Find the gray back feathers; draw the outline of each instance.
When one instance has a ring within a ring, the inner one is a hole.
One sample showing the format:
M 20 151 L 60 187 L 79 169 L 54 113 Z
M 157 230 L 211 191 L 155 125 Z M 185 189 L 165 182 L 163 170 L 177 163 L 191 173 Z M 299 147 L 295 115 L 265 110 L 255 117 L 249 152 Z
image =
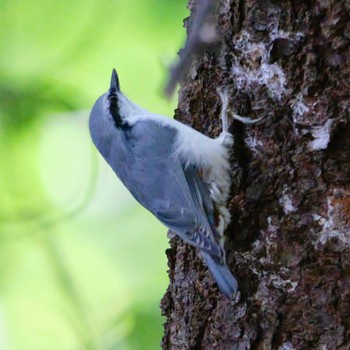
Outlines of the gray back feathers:
M 139 202 L 168 227 L 175 232 L 185 241 L 205 251 L 220 260 L 223 254 L 215 236 L 213 205 L 207 188 L 199 176 L 196 168 L 192 165 L 185 166 L 173 152 L 173 147 L 175 142 L 177 130 L 166 125 L 162 125 L 158 122 L 151 119 L 141 119 L 133 125 L 122 130 L 115 127 L 105 114 L 104 118 L 100 114 L 100 110 L 97 106 L 91 113 L 90 128 L 93 140 L 96 146 L 120 179 L 135 198 Z M 98 132 L 93 128 L 98 124 Z

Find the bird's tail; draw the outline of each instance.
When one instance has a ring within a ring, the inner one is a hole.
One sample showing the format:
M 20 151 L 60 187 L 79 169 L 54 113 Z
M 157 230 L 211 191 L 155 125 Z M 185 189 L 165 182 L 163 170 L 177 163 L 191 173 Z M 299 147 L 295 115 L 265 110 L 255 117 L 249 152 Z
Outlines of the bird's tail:
M 202 251 L 202 255 L 220 290 L 228 299 L 233 299 L 237 292 L 238 286 L 237 282 L 234 276 L 232 275 L 225 262 L 218 262 L 214 260 L 212 256 L 207 253 Z

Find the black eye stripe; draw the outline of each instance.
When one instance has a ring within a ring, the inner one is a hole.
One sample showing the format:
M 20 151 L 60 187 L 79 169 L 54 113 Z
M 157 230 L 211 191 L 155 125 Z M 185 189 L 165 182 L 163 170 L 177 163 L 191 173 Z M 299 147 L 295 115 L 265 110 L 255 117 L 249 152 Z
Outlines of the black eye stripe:
M 110 88 L 109 91 L 109 96 L 115 96 L 116 97 L 117 96 L 117 92 L 115 88 Z
M 113 88 L 109 90 L 109 93 L 107 97 L 109 102 L 109 111 L 113 118 L 115 126 L 118 128 L 123 128 L 121 129 L 127 128 L 129 127 L 128 123 L 124 120 L 123 119 L 119 112 L 118 95 L 117 97 L 116 90 Z

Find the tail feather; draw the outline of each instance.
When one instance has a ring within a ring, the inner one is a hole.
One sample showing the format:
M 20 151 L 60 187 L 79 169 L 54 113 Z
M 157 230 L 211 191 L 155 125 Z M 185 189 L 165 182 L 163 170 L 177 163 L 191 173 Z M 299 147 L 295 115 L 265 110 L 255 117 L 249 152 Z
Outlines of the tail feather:
M 228 299 L 233 299 L 237 292 L 238 288 L 237 280 L 235 278 L 231 273 L 225 263 L 221 263 L 214 260 L 208 253 L 202 252 L 202 255 L 220 290 Z

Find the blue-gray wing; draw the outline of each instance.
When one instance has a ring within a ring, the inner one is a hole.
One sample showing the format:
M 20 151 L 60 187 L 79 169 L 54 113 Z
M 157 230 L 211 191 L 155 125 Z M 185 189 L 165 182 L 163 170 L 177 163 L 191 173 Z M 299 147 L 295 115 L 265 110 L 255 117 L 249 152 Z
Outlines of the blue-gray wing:
M 159 220 L 176 233 L 185 241 L 204 250 L 213 256 L 221 257 L 222 250 L 217 242 L 214 224 L 214 213 L 213 206 L 208 189 L 201 178 L 195 166 L 191 165 L 185 167 L 173 153 L 173 146 L 176 136 L 177 130 L 168 126 L 162 125 L 155 121 L 149 120 L 142 120 L 123 132 L 124 139 L 122 143 L 126 147 L 120 148 L 120 143 L 113 146 L 117 151 L 126 153 L 111 158 L 109 162 L 114 170 L 132 194 L 141 204 L 155 215 Z M 122 165 L 117 163 L 123 161 Z

